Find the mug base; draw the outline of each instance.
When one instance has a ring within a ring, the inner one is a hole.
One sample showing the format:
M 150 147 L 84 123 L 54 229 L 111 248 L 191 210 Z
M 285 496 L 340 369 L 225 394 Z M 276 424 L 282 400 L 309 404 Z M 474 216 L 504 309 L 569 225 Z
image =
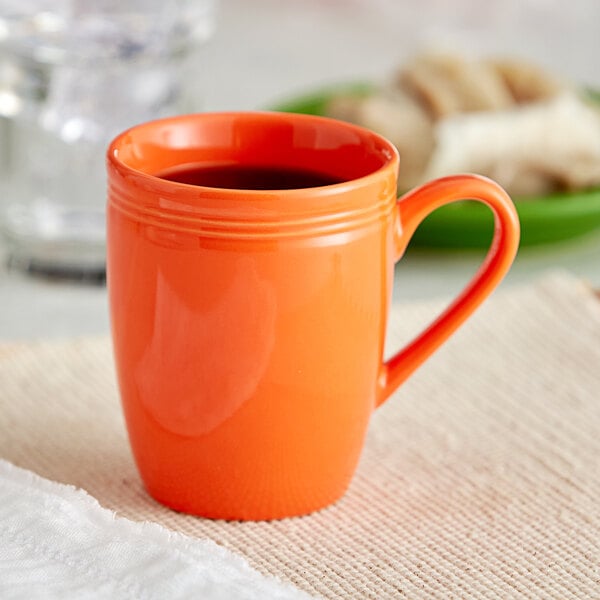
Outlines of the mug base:
M 270 499 L 264 499 L 260 502 L 247 502 L 241 503 L 233 502 L 229 499 L 216 504 L 201 502 L 192 498 L 175 498 L 151 489 L 145 484 L 146 491 L 158 503 L 176 512 L 184 514 L 212 520 L 235 521 L 272 521 L 290 518 L 307 516 L 325 509 L 338 502 L 346 494 L 346 487 L 339 492 L 322 498 L 317 502 L 304 502 L 288 503 L 276 498 Z

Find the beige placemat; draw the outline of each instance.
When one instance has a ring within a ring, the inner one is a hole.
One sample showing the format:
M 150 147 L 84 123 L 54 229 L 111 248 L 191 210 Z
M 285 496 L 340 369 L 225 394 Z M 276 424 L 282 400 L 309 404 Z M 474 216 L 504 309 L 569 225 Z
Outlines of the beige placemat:
M 564 274 L 555 274 L 526 287 L 497 293 L 374 417 L 360 468 L 347 495 L 336 505 L 312 516 L 269 523 L 236 523 L 216 522 L 177 514 L 159 506 L 144 493 L 130 456 L 115 388 L 109 341 L 98 339 L 13 346 L 0 353 L 0 456 L 49 478 L 83 487 L 105 506 L 129 518 L 154 520 L 180 532 L 212 539 L 246 556 L 259 571 L 278 576 L 313 594 L 331 598 L 600 598 L 600 304 L 586 285 Z M 395 307 L 391 328 L 391 345 L 406 337 L 408 330 L 431 315 L 431 307 Z

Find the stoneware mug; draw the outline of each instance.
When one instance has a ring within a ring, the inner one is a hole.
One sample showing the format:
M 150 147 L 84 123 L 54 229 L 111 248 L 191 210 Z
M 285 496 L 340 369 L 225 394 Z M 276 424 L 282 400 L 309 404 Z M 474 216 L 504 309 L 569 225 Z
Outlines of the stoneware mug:
M 107 270 L 114 350 L 122 404 L 134 457 L 147 490 L 156 500 L 179 511 L 213 518 L 259 520 L 301 515 L 327 506 L 344 494 L 357 465 L 371 414 L 439 346 L 460 326 L 506 274 L 515 256 L 519 237 L 518 219 L 512 201 L 498 185 L 482 177 L 462 175 L 435 180 L 397 199 L 396 186 L 399 158 L 392 144 L 374 133 L 350 124 L 314 116 L 277 113 L 225 113 L 188 115 L 141 124 L 117 136 L 108 150 L 108 245 Z M 495 230 L 486 259 L 465 290 L 433 324 L 389 360 L 384 362 L 384 342 L 395 268 L 418 224 L 437 207 L 463 199 L 482 201 L 494 212 Z M 195 186 L 188 173 L 209 174 Z

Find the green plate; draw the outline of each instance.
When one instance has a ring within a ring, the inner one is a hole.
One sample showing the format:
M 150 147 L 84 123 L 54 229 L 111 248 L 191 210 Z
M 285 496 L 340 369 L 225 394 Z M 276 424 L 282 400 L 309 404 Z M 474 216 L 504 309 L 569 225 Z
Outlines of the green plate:
M 521 245 L 533 245 L 561 241 L 588 233 L 600 227 L 600 188 L 571 193 L 558 193 L 542 197 L 514 199 L 521 223 Z M 493 216 L 489 209 L 477 202 L 467 201 L 444 206 L 428 216 L 414 234 L 412 245 L 439 247 L 488 247 L 493 231 Z M 329 100 L 336 94 L 366 95 L 374 91 L 375 85 L 362 82 L 335 85 L 282 102 L 272 108 L 278 111 L 322 115 Z M 600 101 L 600 93 L 591 91 L 590 96 Z

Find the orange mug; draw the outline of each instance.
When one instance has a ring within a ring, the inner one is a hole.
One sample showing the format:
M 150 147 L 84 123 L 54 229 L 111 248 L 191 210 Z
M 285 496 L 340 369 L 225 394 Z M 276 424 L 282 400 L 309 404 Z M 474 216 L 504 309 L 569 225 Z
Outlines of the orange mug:
M 134 457 L 147 490 L 158 501 L 176 510 L 212 518 L 251 520 L 274 519 L 309 513 L 333 503 L 344 493 L 355 471 L 372 412 L 470 315 L 507 273 L 518 248 L 519 223 L 509 196 L 494 182 L 474 175 L 451 176 L 428 183 L 397 200 L 396 185 L 399 157 L 392 144 L 374 133 L 348 123 L 307 115 L 267 113 L 192 114 L 141 124 L 119 135 L 108 148 L 108 236 L 107 269 L 114 350 L 122 404 Z M 495 216 L 495 233 L 485 262 L 461 295 L 430 327 L 388 361 L 382 357 L 395 268 L 418 224 L 435 208 L 465 198 L 488 204 Z

